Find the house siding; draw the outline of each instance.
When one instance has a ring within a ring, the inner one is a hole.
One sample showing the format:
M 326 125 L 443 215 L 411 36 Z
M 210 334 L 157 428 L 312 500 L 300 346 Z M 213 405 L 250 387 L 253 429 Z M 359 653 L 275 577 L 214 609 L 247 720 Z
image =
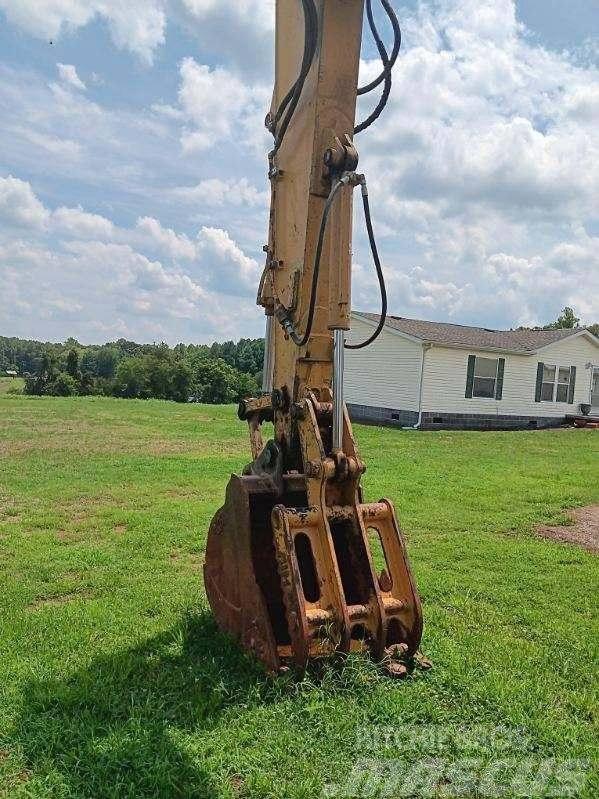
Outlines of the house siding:
M 476 421 L 470 418 L 476 416 L 491 420 L 496 417 L 501 426 L 509 426 L 507 417 L 518 417 L 524 426 L 528 420 L 537 418 L 547 425 L 553 420 L 557 423 L 567 415 L 577 412 L 580 402 L 588 402 L 590 386 L 590 370 L 585 367 L 588 362 L 596 362 L 599 358 L 599 348 L 584 336 L 553 343 L 535 355 L 517 355 L 435 346 L 427 353 L 423 377 L 422 410 L 428 420 L 443 413 L 463 416 L 469 427 Z M 465 398 L 465 390 L 468 356 L 472 354 L 483 357 L 505 357 L 505 367 L 502 399 Z M 539 361 L 556 366 L 576 366 L 577 370 L 574 400 L 573 404 L 553 402 L 535 402 L 536 370 Z
M 565 416 L 578 413 L 580 404 L 589 402 L 592 370 L 585 367 L 589 362 L 599 367 L 599 346 L 584 335 L 556 342 L 533 355 L 514 355 L 508 353 L 434 345 L 425 354 L 422 387 L 422 427 L 430 429 L 445 427 L 500 429 L 555 426 L 563 423 Z M 352 419 L 379 424 L 402 426 L 415 425 L 418 419 L 423 344 L 386 328 L 374 344 L 363 350 L 346 352 L 345 396 Z M 468 355 L 505 359 L 502 400 L 465 397 Z M 574 403 L 535 402 L 536 373 L 538 361 L 559 366 L 575 366 L 577 370 Z M 354 316 L 348 341 L 355 344 L 372 334 L 373 326 Z
M 414 424 L 418 414 L 422 345 L 384 329 L 378 339 L 365 350 L 346 350 L 344 383 L 345 397 L 353 417 L 377 421 L 395 421 L 402 424 Z M 373 333 L 373 326 L 353 317 L 351 330 L 348 336 L 348 343 L 359 343 Z M 404 413 L 400 419 L 392 419 L 391 414 Z

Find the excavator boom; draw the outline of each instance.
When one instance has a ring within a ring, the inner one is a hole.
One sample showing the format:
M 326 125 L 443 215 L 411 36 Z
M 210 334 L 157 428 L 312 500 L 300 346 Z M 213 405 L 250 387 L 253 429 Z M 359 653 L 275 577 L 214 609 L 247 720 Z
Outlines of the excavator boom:
M 248 422 L 252 459 L 241 475 L 232 475 L 224 504 L 210 525 L 204 570 L 207 595 L 218 623 L 274 672 L 290 661 L 304 669 L 309 659 L 339 651 L 368 651 L 397 675 L 406 671 L 403 662 L 417 651 L 422 629 L 420 603 L 391 501 L 364 502 L 360 481 L 365 468 L 357 450 L 343 396 L 343 361 L 346 332 L 350 327 L 352 199 L 354 189 L 360 187 L 376 269 L 383 283 L 370 220 L 365 177 L 356 172 L 359 157 L 353 142 L 364 0 L 276 0 L 276 77 L 272 106 L 265 122 L 275 138 L 269 161 L 271 201 L 266 262 L 257 297 L 267 316 L 263 394 L 240 403 L 239 416 Z M 390 57 L 380 46 L 386 94 L 397 45 Z M 273 423 L 274 437 L 264 443 L 262 424 Z M 365 0 L 369 23 L 375 32 L 370 0 Z M 381 0 L 391 21 L 395 18 L 387 0 Z M 372 551 L 381 557 L 378 569 Z

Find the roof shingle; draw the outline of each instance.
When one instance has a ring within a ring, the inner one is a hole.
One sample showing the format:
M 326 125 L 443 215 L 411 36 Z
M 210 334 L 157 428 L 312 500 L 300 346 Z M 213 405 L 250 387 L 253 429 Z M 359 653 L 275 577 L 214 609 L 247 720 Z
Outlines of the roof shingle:
M 544 330 L 497 330 L 440 322 L 434 322 L 387 315 L 387 326 L 426 342 L 450 346 L 459 346 L 483 349 L 487 348 L 526 353 L 533 352 L 539 348 L 563 339 L 580 332 L 583 328 Z M 355 312 L 377 323 L 380 317 L 378 314 Z

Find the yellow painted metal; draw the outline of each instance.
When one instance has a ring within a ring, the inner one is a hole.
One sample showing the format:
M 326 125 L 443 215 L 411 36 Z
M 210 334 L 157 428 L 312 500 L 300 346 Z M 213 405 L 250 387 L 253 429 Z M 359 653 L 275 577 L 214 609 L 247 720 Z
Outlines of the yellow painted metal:
M 272 197 L 269 233 L 269 257 L 278 264 L 266 274 L 259 300 L 271 314 L 277 301 L 291 309 L 296 328 L 301 334 L 305 329 L 316 246 L 324 205 L 331 187 L 323 161 L 325 151 L 333 144 L 335 137 L 353 136 L 364 0 L 318 0 L 317 7 L 319 19 L 319 39 L 317 52 L 292 121 L 274 161 L 280 175 L 271 179 Z M 332 328 L 349 329 L 351 304 L 350 287 L 351 255 L 352 187 L 345 187 L 335 201 L 329 219 L 321 263 L 313 329 L 306 347 L 298 348 L 277 323 L 275 342 L 274 387 L 287 387 L 290 397 L 298 401 L 308 388 L 318 390 L 332 387 Z M 303 49 L 303 22 L 299 0 L 277 0 L 276 21 L 276 79 L 272 107 L 273 114 L 298 75 Z

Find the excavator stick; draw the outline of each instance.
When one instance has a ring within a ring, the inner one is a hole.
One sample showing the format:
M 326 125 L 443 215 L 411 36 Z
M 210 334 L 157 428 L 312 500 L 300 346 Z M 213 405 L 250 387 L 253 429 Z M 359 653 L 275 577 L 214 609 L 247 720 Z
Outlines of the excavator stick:
M 276 55 L 276 85 L 267 124 L 276 141 L 269 158 L 271 209 L 266 264 L 257 299 L 267 315 L 263 395 L 241 402 L 238 415 L 248 423 L 252 461 L 228 482 L 225 502 L 210 525 L 204 569 L 206 592 L 218 625 L 274 672 L 290 662 L 303 670 L 311 659 L 339 652 L 367 652 L 395 675 L 406 673 L 404 662 L 416 653 L 422 633 L 421 609 L 404 542 L 391 501 L 365 502 L 359 480 L 366 469 L 358 453 L 343 396 L 343 359 L 350 314 L 352 193 L 360 185 L 366 213 L 368 208 L 365 178 L 355 172 L 359 158 L 353 140 L 364 0 L 277 0 Z M 262 424 L 273 424 L 273 439 L 263 442 Z M 366 0 L 369 21 L 372 17 L 370 0 Z

